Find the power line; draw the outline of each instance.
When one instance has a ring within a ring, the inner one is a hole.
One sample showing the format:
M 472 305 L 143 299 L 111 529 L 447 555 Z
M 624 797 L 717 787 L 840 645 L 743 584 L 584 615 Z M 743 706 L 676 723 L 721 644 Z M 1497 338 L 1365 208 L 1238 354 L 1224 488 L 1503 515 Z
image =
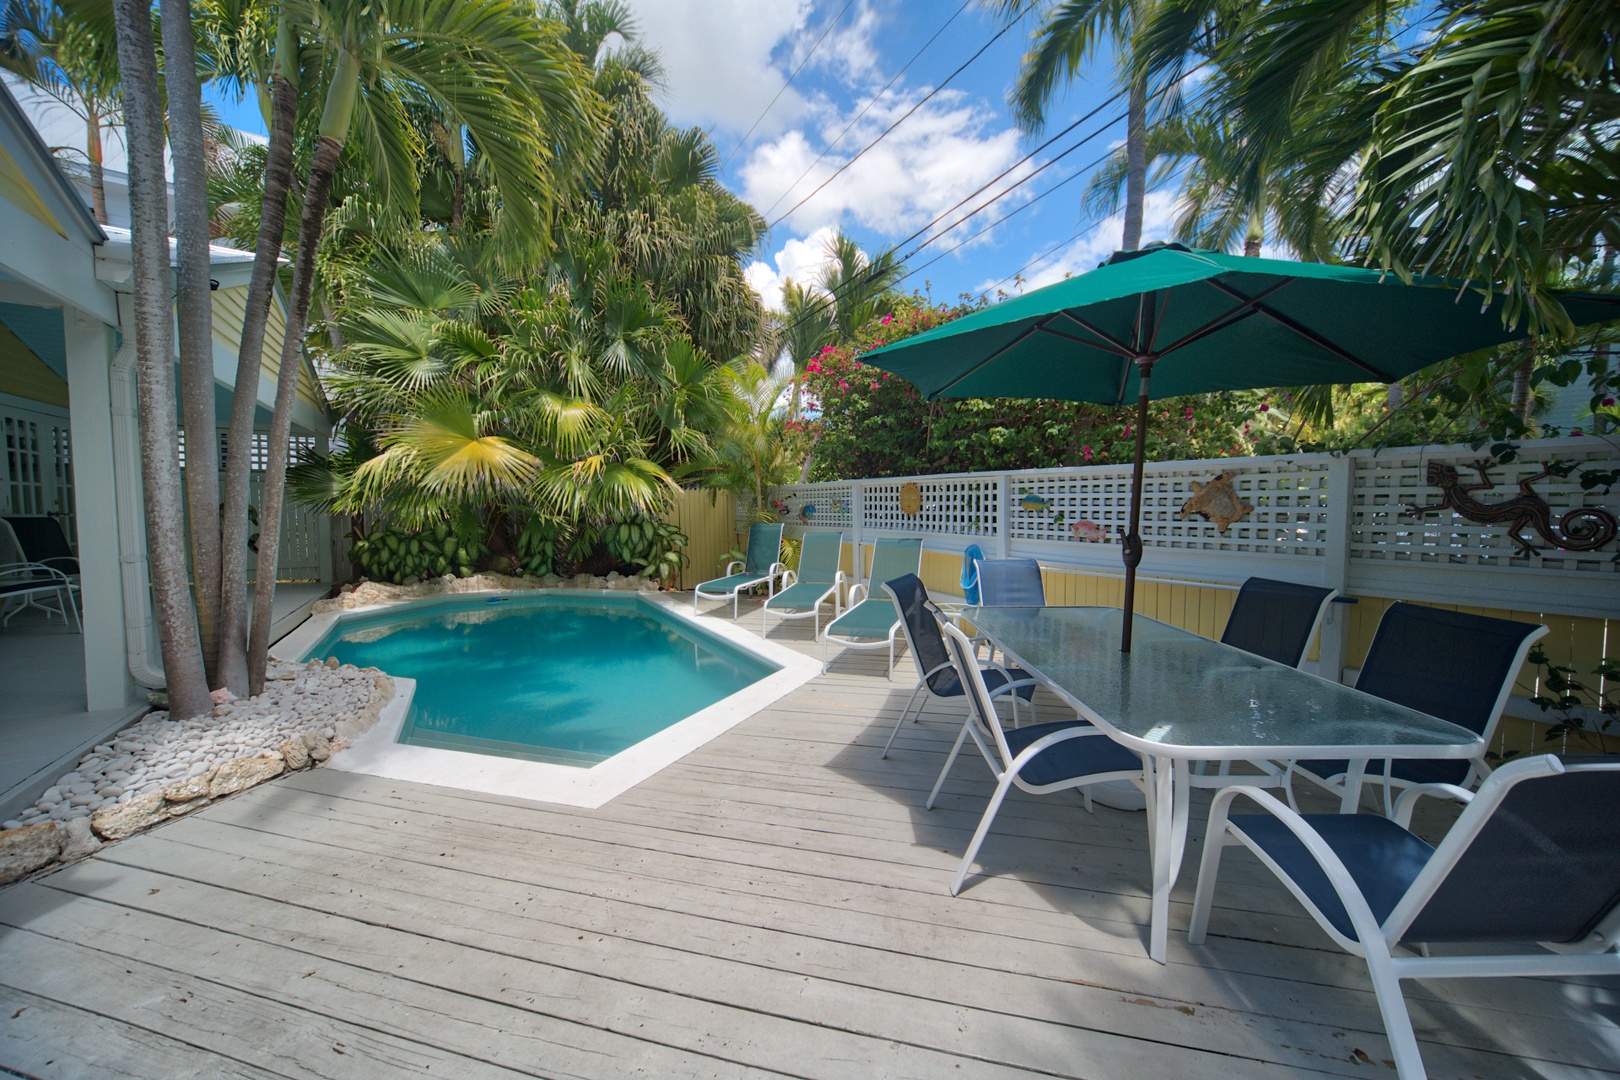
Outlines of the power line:
M 772 229 L 790 216 L 879 143 L 930 99 L 946 88 L 952 80 L 976 60 L 1016 24 L 1010 22 L 996 34 L 937 86 L 931 90 L 907 111 L 808 194 L 787 211 L 769 224 L 768 229 Z
M 905 73 L 974 0 L 965 0 L 962 4 L 930 38 L 926 41 L 897 73 L 876 93 L 846 126 L 817 156 L 814 160 L 766 210 L 762 212 L 762 217 L 769 215 L 842 140 L 859 121 Z
M 787 80 L 745 133 L 721 165 L 722 170 L 741 148 L 746 144 L 749 137 L 800 73 L 855 0 L 846 0 L 846 2 Z

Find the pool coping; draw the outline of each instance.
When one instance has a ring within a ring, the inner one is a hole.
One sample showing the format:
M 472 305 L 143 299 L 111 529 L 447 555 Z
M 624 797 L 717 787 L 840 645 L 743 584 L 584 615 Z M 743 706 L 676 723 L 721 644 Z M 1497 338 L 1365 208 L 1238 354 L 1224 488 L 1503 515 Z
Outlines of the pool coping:
M 654 605 L 698 633 L 713 636 L 779 668 L 775 672 L 587 769 L 462 751 L 408 745 L 397 742 L 414 692 L 416 680 L 392 675 L 397 694 L 382 711 L 376 724 L 328 761 L 327 768 L 390 779 L 594 809 L 643 782 L 814 678 L 822 671 L 820 661 L 753 634 L 734 623 L 701 620 L 685 605 L 663 593 L 565 589 L 488 590 L 390 602 L 315 615 L 273 647 L 278 658 L 300 661 L 338 623 L 391 610 L 442 606 L 480 597 L 558 595 L 579 597 L 628 596 Z

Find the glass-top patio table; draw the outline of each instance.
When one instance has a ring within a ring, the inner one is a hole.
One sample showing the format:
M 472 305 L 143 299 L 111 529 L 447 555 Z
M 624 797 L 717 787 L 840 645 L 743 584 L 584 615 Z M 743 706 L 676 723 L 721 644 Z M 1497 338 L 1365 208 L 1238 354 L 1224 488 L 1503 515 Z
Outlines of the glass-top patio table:
M 1132 652 L 1119 651 L 1123 613 L 1114 607 L 968 608 L 962 615 L 1007 655 L 1008 661 L 1030 672 L 1106 734 L 1143 755 L 1147 773 L 1153 877 L 1150 955 L 1162 964 L 1166 957 L 1169 897 L 1178 875 L 1187 833 L 1191 762 L 1233 760 L 1350 759 L 1343 810 L 1352 813 L 1367 759 L 1466 758 L 1482 751 L 1482 739 L 1465 728 L 1139 615 L 1134 617 Z

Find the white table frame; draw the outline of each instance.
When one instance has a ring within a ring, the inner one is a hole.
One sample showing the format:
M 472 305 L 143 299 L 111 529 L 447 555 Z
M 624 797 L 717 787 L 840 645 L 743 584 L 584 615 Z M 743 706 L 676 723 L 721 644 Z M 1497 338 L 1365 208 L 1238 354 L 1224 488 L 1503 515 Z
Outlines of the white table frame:
M 1187 839 L 1193 762 L 1310 759 L 1348 759 L 1349 767 L 1340 809 L 1344 813 L 1356 812 L 1367 761 L 1378 759 L 1451 759 L 1476 757 L 1485 747 L 1481 737 L 1458 725 L 1459 742 L 1455 744 L 1241 745 L 1167 746 L 1123 732 L 1102 715 L 1042 672 L 1015 648 L 977 622 L 976 630 L 1000 649 L 1008 662 L 1029 671 L 1080 715 L 1116 741 L 1142 754 L 1147 782 L 1149 843 L 1152 862 L 1152 888 L 1149 953 L 1154 961 L 1166 963 L 1170 896 L 1179 876 Z M 1320 676 L 1276 665 L 1292 677 L 1320 680 Z M 1218 783 L 1199 786 L 1223 786 L 1242 781 L 1242 777 L 1222 776 Z M 1251 654 L 1214 641 L 1210 643 L 1252 660 Z M 1135 649 L 1153 648 L 1153 643 L 1137 636 Z M 1196 718 L 1181 717 L 1179 724 L 1197 724 Z

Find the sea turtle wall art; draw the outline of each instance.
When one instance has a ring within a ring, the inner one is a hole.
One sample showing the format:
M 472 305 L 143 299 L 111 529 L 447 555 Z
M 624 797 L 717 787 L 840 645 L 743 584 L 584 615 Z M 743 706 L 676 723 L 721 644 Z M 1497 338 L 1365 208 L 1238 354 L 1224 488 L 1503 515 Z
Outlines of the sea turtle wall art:
M 1254 510 L 1254 506 L 1242 501 L 1230 484 L 1237 474 L 1234 470 L 1220 474 L 1205 485 L 1193 480 L 1191 484 L 1193 494 L 1182 505 L 1178 517 L 1183 520 L 1194 513 L 1215 524 L 1222 535 L 1226 533 L 1229 526 Z

